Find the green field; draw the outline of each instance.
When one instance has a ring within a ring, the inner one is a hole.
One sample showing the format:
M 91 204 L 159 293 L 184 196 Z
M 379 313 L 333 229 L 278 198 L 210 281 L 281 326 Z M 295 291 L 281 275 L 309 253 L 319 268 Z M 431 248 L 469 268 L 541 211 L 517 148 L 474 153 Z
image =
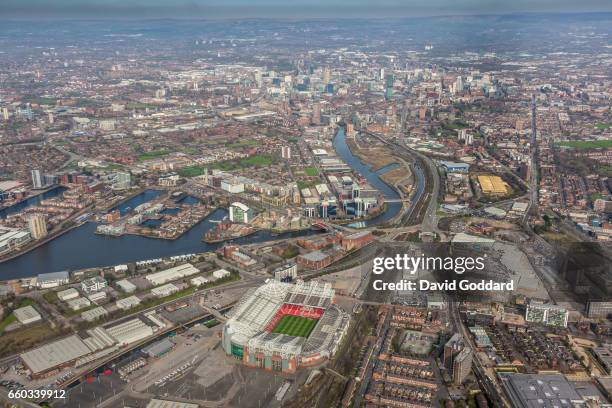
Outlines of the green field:
M 298 337 L 308 337 L 314 328 L 318 320 L 311 319 L 304 317 L 298 316 L 284 315 L 274 329 L 272 333 L 278 333 Z
M 163 149 L 161 150 L 148 152 L 143 154 L 139 155 L 138 159 L 139 161 L 150 160 L 162 157 L 167 155 L 171 152 L 168 150 Z
M 205 167 L 197 166 L 189 166 L 179 169 L 177 172 L 180 176 L 185 177 L 193 177 L 203 175 L 206 169 Z
M 312 176 L 311 177 L 320 175 L 319 174 L 319 172 L 317 168 L 313 167 L 308 167 L 304 169 L 304 173 L 308 176 Z
M 612 140 L 589 140 L 587 141 L 566 141 L 557 143 L 559 146 L 570 147 L 580 149 L 608 148 L 612 148 Z
M 210 167 L 214 169 L 219 169 L 225 171 L 229 171 L 248 168 L 255 167 L 261 167 L 268 166 L 274 163 L 275 161 L 273 157 L 269 155 L 256 155 L 252 156 L 238 160 L 233 160 L 213 163 Z

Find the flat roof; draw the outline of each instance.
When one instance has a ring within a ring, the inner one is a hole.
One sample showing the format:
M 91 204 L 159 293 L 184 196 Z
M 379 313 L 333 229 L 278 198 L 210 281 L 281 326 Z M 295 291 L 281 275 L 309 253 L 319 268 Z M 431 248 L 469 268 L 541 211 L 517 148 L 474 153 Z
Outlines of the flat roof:
M 163 353 L 174 347 L 175 343 L 170 340 L 168 337 L 165 338 L 150 345 L 142 349 L 142 351 L 150 356 L 155 356 L 161 353 Z
M 166 400 L 155 399 L 151 399 L 149 403 L 147 404 L 146 408 L 199 408 L 198 404 L 189 403 L 181 402 Z
M 573 401 L 581 401 L 582 399 L 572 384 L 567 381 L 563 375 L 557 374 L 540 375 L 536 374 L 499 373 L 504 388 L 514 406 L 527 408 L 574 407 Z
M 20 308 L 14 310 L 13 313 L 19 322 L 23 322 L 34 318 L 40 319 L 42 317 L 41 316 L 38 312 L 33 306 L 29 305 L 24 307 Z
M 34 374 L 44 372 L 77 359 L 91 353 L 91 351 L 82 340 L 79 336 L 75 334 L 66 338 L 52 342 L 27 352 L 21 354 L 20 357 L 27 366 Z
M 310 261 L 315 261 L 313 262 L 325 260 L 329 255 L 326 254 L 320 251 L 314 251 L 309 253 L 301 256 L 301 257 Z
M 38 281 L 45 280 L 62 280 L 69 279 L 69 272 L 67 271 L 59 271 L 61 272 L 56 272 L 40 274 L 37 277 Z

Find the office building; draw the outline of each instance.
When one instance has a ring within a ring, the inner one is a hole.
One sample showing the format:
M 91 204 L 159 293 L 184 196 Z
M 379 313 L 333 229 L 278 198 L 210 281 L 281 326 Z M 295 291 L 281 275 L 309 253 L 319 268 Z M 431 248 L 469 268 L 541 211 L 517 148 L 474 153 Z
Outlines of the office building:
M 291 148 L 288 146 L 283 146 L 281 149 L 281 156 L 282 158 L 287 160 L 291 159 Z
M 44 214 L 32 214 L 28 219 L 28 225 L 30 233 L 33 239 L 39 239 L 44 237 L 48 234 L 46 220 Z
M 107 286 L 107 281 L 103 278 L 99 276 L 94 276 L 96 277 L 88 278 L 81 282 L 81 287 L 84 293 L 89 294 L 96 292 L 101 290 Z
M 242 223 L 247 223 L 252 221 L 253 215 L 253 210 L 244 204 L 239 202 L 235 202 L 230 205 L 229 212 L 229 217 L 231 222 Z
M 36 169 L 31 171 L 32 184 L 34 189 L 40 189 L 44 187 L 44 183 L 42 174 L 40 170 Z

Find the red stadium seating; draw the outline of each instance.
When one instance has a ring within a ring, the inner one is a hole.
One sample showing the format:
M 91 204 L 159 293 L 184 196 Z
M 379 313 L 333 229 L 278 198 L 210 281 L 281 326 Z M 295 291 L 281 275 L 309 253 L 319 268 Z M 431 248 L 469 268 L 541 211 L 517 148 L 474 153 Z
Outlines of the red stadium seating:
M 323 314 L 325 310 L 321 308 L 291 304 L 284 303 L 279 309 L 267 325 L 265 330 L 268 332 L 272 332 L 283 316 L 287 315 L 298 316 L 318 320 Z

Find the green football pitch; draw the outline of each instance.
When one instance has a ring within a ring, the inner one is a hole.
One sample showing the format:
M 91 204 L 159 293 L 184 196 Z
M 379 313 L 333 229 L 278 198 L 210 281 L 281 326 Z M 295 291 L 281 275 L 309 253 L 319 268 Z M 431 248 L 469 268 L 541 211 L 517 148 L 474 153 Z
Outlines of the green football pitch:
M 299 316 L 284 315 L 274 329 L 272 333 L 279 333 L 291 336 L 300 337 L 308 337 L 314 328 L 317 322 L 317 320 Z

